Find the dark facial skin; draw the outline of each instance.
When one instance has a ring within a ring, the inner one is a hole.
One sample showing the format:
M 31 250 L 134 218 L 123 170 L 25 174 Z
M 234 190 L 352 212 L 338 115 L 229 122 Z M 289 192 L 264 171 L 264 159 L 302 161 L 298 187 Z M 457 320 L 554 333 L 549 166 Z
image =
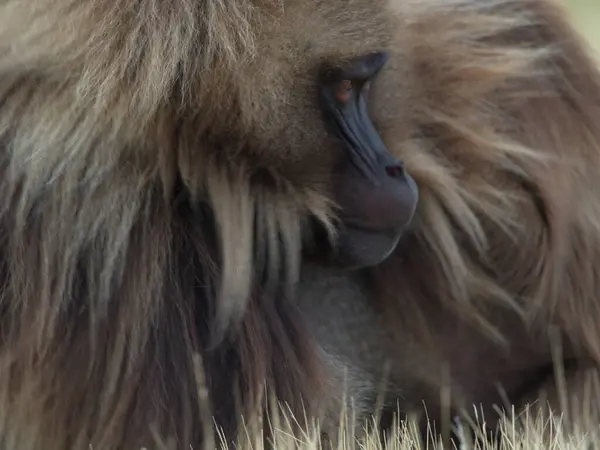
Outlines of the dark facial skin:
M 387 61 L 387 54 L 380 52 L 354 58 L 343 67 L 328 70 L 321 79 L 321 103 L 324 116 L 331 133 L 339 139 L 343 149 L 341 157 L 335 168 L 333 178 L 334 198 L 340 208 L 341 227 L 334 250 L 336 262 L 347 267 L 359 268 L 373 266 L 387 258 L 397 245 L 399 240 L 414 214 L 418 200 L 418 188 L 412 177 L 405 171 L 403 163 L 388 151 L 367 114 L 367 100 L 370 83 Z

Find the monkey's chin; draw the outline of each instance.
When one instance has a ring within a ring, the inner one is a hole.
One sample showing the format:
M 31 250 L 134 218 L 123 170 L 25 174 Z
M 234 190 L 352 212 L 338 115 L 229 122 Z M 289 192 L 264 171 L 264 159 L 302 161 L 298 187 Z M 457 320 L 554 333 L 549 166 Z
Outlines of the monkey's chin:
M 397 246 L 403 233 L 401 229 L 387 232 L 364 229 L 362 228 L 348 226 L 341 230 L 336 243 L 334 259 L 337 265 L 340 265 L 347 269 L 360 269 L 375 266 L 388 258 Z

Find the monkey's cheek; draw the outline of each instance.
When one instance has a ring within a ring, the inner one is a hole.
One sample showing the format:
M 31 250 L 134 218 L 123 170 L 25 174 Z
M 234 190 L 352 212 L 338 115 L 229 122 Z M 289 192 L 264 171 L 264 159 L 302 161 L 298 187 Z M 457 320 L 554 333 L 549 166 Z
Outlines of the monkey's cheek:
M 394 231 L 387 233 L 362 229 L 354 227 L 344 227 L 340 232 L 334 249 L 336 262 L 341 265 L 349 269 L 359 269 L 374 266 L 387 259 L 397 246 L 400 239 L 403 233 L 402 230 Z

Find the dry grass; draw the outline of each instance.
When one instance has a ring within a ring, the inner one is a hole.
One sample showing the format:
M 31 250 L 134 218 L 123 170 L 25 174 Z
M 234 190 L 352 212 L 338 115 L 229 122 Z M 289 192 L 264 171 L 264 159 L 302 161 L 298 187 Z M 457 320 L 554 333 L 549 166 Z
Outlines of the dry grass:
M 518 417 L 514 415 L 504 421 L 497 432 L 493 441 L 484 437 L 485 420 L 481 419 L 476 423 L 465 424 L 455 430 L 461 442 L 452 446 L 457 450 L 590 450 L 600 449 L 600 427 L 566 433 L 562 431 L 559 418 L 549 419 L 525 412 Z M 343 428 L 336 444 L 327 443 L 324 447 L 317 425 L 300 433 L 291 431 L 295 422 L 284 414 L 279 414 L 277 418 L 265 426 L 271 431 L 273 437 L 270 441 L 277 450 L 319 450 L 323 448 L 329 449 L 332 444 L 334 450 L 380 450 L 384 448 L 391 450 L 440 450 L 444 447 L 440 444 L 428 447 L 421 444 L 418 430 L 414 422 L 403 422 L 394 427 L 393 431 L 384 443 L 374 434 L 358 438 Z M 268 450 L 256 428 L 247 427 L 235 447 L 241 450 Z M 231 449 L 217 438 L 214 447 L 221 449 Z
M 600 58 L 600 0 L 564 0 L 571 10 L 572 16 L 576 23 L 580 28 L 581 32 L 591 43 Z

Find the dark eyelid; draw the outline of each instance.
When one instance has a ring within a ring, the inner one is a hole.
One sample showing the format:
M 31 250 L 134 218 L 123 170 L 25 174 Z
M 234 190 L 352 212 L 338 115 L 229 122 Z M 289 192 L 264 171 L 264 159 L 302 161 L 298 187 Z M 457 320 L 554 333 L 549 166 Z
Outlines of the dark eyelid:
M 352 58 L 335 66 L 330 65 L 324 67 L 321 71 L 321 79 L 323 83 L 333 83 L 348 79 L 355 82 L 362 81 L 364 82 L 374 77 L 385 64 L 389 57 L 387 52 L 383 51 L 379 51 Z

